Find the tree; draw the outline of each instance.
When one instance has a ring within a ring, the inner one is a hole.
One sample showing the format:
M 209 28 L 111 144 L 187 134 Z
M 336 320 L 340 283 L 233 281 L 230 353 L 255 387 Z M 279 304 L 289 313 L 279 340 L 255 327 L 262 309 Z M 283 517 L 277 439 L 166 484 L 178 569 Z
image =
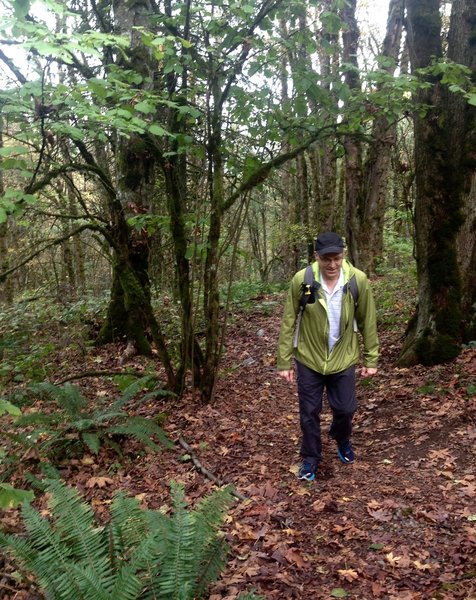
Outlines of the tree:
M 414 113 L 416 194 L 415 218 L 418 291 L 419 302 L 417 313 L 410 324 L 400 358 L 400 364 L 409 365 L 419 362 L 426 364 L 436 364 L 453 358 L 459 353 L 465 318 L 463 308 L 474 311 L 475 294 L 474 283 L 474 221 L 463 227 L 465 220 L 474 218 L 474 181 L 476 165 L 473 152 L 476 128 L 476 110 L 474 98 L 465 87 L 468 77 L 475 78 L 476 48 L 474 37 L 476 6 L 475 0 L 454 0 L 452 7 L 448 45 L 448 58 L 459 61 L 465 68 L 449 62 L 432 62 L 443 57 L 442 36 L 442 22 L 438 0 L 409 0 L 407 4 L 410 56 L 413 72 L 424 68 L 426 86 L 417 92 L 416 99 L 419 105 L 428 107 L 426 111 Z M 462 230 L 470 233 L 464 257 L 458 258 L 458 239 Z
M 390 103 L 387 111 L 381 112 L 371 95 L 368 104 L 362 106 L 362 112 L 378 112 L 369 129 L 369 136 L 365 139 L 358 135 L 348 136 L 345 142 L 346 206 L 346 234 L 350 258 L 355 265 L 371 275 L 375 273 L 375 269 L 383 253 L 383 225 L 385 210 L 385 199 L 388 192 L 387 182 L 392 148 L 395 142 L 397 121 L 400 116 L 400 111 L 394 113 Z M 404 10 L 404 0 L 390 0 L 386 34 L 378 61 L 380 70 L 392 76 L 397 67 L 402 35 Z M 355 14 L 356 1 L 347 4 L 342 13 L 347 28 L 343 33 L 345 76 L 350 89 L 357 90 L 362 86 L 357 59 L 359 50 L 359 29 Z M 375 92 L 377 103 L 379 93 L 388 93 L 387 77 L 376 78 L 371 84 Z

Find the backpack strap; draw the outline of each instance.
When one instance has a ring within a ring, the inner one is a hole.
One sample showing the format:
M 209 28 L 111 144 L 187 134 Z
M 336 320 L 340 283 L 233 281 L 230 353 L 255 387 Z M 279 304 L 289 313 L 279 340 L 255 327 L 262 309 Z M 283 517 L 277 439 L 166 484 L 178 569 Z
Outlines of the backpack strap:
M 302 291 L 297 315 L 294 335 L 293 340 L 293 348 L 297 348 L 298 344 L 300 326 L 303 313 L 306 306 L 310 301 L 315 302 L 316 293 L 320 287 L 320 283 L 315 280 L 312 265 L 308 265 L 305 270 L 303 283 L 301 285 L 301 291 Z
M 343 289 L 344 293 L 350 292 L 351 293 L 354 300 L 354 305 L 356 310 L 358 306 L 358 304 L 359 292 L 355 275 L 353 275 L 348 282 L 344 285 Z
M 312 265 L 308 265 L 305 270 L 303 284 L 302 282 L 301 289 L 302 292 L 299 305 L 303 311 L 307 304 L 311 299 L 314 293 L 320 285 L 314 278 L 314 274 L 313 272 Z

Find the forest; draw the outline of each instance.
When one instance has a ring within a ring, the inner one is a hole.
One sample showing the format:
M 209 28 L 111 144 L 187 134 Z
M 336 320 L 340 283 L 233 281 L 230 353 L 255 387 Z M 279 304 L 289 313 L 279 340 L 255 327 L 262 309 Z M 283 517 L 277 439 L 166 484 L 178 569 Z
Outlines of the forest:
M 476 0 L 0 0 L 0 600 L 197 600 L 316 600 L 327 598 L 436 600 L 476 598 L 476 476 L 474 472 L 476 424 Z M 325 437 L 323 468 L 313 483 L 298 481 L 299 419 L 296 388 L 276 375 L 276 348 L 286 290 L 294 273 L 313 261 L 316 234 L 335 230 L 345 239 L 347 259 L 369 277 L 375 298 L 380 345 L 379 374 L 358 380 L 355 428 L 356 464 L 338 465 Z

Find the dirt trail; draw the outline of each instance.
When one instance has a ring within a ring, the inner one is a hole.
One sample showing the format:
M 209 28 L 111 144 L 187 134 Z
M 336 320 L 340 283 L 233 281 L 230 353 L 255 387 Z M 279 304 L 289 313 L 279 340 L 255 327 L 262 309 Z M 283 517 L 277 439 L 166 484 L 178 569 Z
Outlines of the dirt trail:
M 268 599 L 315 599 L 336 597 L 414 600 L 449 598 L 476 599 L 476 489 L 475 468 L 476 412 L 461 392 L 476 372 L 476 351 L 468 350 L 453 364 L 433 368 L 395 369 L 397 345 L 390 335 L 384 338 L 380 373 L 376 379 L 358 384 L 359 407 L 353 439 L 358 460 L 349 467 L 337 460 L 334 442 L 324 435 L 324 459 L 317 481 L 303 485 L 295 476 L 298 461 L 299 436 L 296 388 L 277 377 L 273 366 L 280 310 L 270 316 L 250 315 L 230 331 L 226 362 L 229 370 L 219 384 L 216 403 L 211 407 L 200 407 L 192 400 L 175 424 L 193 446 L 202 463 L 216 475 L 231 482 L 251 500 L 236 506 L 226 529 L 235 553 L 221 582 L 215 588 L 212 600 L 235 599 L 237 591 L 254 588 Z M 191 494 L 203 492 L 204 478 L 185 462 L 182 477 Z M 323 431 L 327 431 L 330 419 L 328 408 L 324 413 Z
M 430 600 L 453 599 L 476 600 L 476 400 L 474 394 L 476 367 L 476 349 L 466 349 L 457 360 L 446 366 L 400 370 L 394 367 L 399 341 L 391 334 L 381 334 L 382 358 L 378 377 L 358 384 L 359 406 L 353 438 L 357 461 L 349 467 L 338 462 L 334 443 L 324 434 L 324 459 L 316 481 L 310 484 L 297 481 L 299 434 L 296 388 L 276 376 L 274 364 L 281 309 L 277 304 L 270 315 L 259 311 L 238 315 L 228 331 L 226 351 L 214 405 L 204 407 L 192 393 L 179 400 L 152 401 L 140 411 L 147 415 L 166 414 L 165 428 L 172 439 L 185 438 L 200 463 L 217 477 L 231 483 L 250 500 L 236 502 L 224 529 L 233 551 L 224 575 L 212 590 L 211 600 L 234 600 L 241 591 L 252 590 L 270 600 L 314 600 L 344 597 L 362 600 Z M 139 497 L 149 508 L 168 507 L 170 480 L 182 482 L 191 503 L 211 490 L 214 484 L 197 469 L 181 447 L 159 454 L 140 451 L 131 443 L 125 443 L 123 460 L 102 450 L 98 457 L 65 462 L 60 467 L 62 477 L 91 501 L 99 517 L 107 518 L 109 501 L 117 488 Z M 121 352 L 108 348 L 92 350 L 86 361 L 93 366 L 98 359 L 109 366 Z M 11 596 L 4 590 L 0 598 L 33 598 L 26 589 Z M 100 396 L 114 391 L 102 391 L 85 382 L 89 392 Z M 323 417 L 323 432 L 327 431 L 331 415 L 326 407 Z M 90 483 L 107 476 L 107 485 L 100 487 Z M 13 530 L 17 528 L 14 515 L 8 517 Z M 81 356 L 81 369 L 88 368 Z

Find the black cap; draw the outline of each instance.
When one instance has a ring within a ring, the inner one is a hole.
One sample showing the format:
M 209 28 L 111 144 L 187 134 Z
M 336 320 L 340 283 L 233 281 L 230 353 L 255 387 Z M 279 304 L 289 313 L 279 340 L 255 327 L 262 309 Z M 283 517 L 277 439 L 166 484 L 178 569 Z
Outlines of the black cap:
M 338 254 L 344 252 L 344 243 L 342 238 L 337 234 L 333 232 L 326 232 L 319 235 L 316 239 L 315 248 L 318 254 L 322 255 L 334 253 Z

